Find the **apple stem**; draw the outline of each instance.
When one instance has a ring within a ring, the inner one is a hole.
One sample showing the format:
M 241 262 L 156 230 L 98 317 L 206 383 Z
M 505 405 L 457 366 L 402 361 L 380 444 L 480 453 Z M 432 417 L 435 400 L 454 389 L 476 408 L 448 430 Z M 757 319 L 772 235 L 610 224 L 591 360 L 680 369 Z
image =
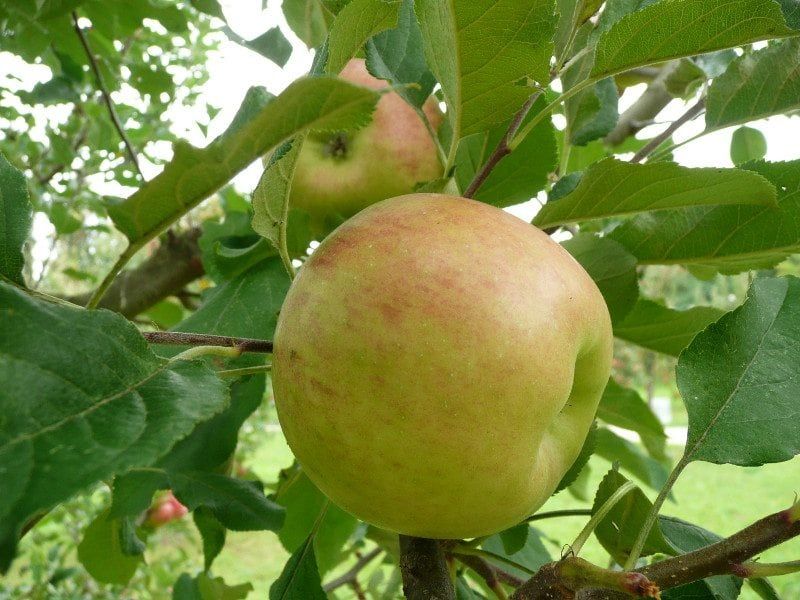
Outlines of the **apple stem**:
M 178 345 L 196 345 L 230 347 L 235 347 L 241 352 L 273 353 L 273 341 L 249 338 L 192 333 L 164 331 L 156 332 L 142 332 L 143 337 L 151 344 Z

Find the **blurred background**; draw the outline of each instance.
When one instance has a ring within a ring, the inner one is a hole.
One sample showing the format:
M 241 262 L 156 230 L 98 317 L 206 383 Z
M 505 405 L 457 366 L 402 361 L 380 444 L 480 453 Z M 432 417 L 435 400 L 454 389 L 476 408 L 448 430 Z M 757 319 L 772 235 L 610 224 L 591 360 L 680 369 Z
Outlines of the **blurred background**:
M 152 179 L 172 156 L 172 143 L 180 139 L 202 147 L 226 129 L 250 86 L 260 85 L 275 94 L 309 70 L 314 54 L 287 23 L 278 0 L 221 0 L 224 20 L 180 3 L 150 3 L 164 8 L 180 7 L 158 19 L 144 19 L 145 27 L 127 31 L 124 23 L 104 23 L 102 3 L 88 3 L 84 24 L 113 34 L 90 36 L 120 119 L 139 155 L 140 175 L 126 159 L 89 73 L 71 72 L 70 55 L 42 51 L 48 44 L 31 33 L 22 46 L 0 33 L 0 151 L 28 175 L 36 214 L 30 242 L 27 278 L 33 288 L 63 297 L 78 297 L 95 287 L 124 246 L 124 237 L 113 229 L 103 210 L 108 198 L 128 196 L 142 181 Z M 190 520 L 178 520 L 156 531 L 148 544 L 147 569 L 141 569 L 125 589 L 98 585 L 83 571 L 73 553 L 87 523 L 109 499 L 106 487 L 58 508 L 23 540 L 22 553 L 11 574 L 0 582 L 0 598 L 167 598 L 176 573 L 203 568 L 200 540 Z M 731 534 L 761 516 L 789 505 L 800 480 L 800 459 L 752 470 L 693 462 L 679 481 L 665 512 L 699 523 L 721 535 Z M 618 341 L 616 347 L 619 382 L 636 389 L 651 405 L 669 432 L 671 454 L 678 455 L 686 434 L 686 413 L 674 383 L 675 359 Z M 679 310 L 707 304 L 728 310 L 742 303 L 751 275 L 705 277 L 677 267 L 650 267 L 640 275 L 642 294 Z M 231 583 L 250 581 L 256 587 L 250 597 L 263 597 L 289 557 L 273 532 L 233 533 L 213 569 Z M 278 427 L 273 406 L 268 400 L 246 424 L 237 455 L 237 469 L 269 483 L 293 460 Z M 217 195 L 187 215 L 180 224 L 186 231 L 219 221 L 228 207 L 246 203 L 260 176 L 261 164 L 253 164 Z M 766 137 L 768 161 L 800 159 L 800 118 L 777 117 L 751 124 Z M 675 149 L 674 160 L 688 166 L 730 166 L 731 128 L 713 133 Z M 166 299 L 136 318 L 142 326 L 167 328 L 186 317 L 212 282 L 203 277 L 188 286 L 185 296 Z M 609 465 L 595 456 L 580 488 L 556 495 L 543 510 L 590 506 L 592 492 Z M 582 519 L 549 520 L 541 541 L 555 557 L 579 530 Z M 683 113 L 692 100 L 674 99 L 637 137 L 650 138 Z M 368 590 L 370 598 L 400 598 L 390 573 L 375 565 Z M 292 47 L 276 60 L 273 46 L 263 53 L 257 41 L 276 26 Z M 770 562 L 800 559 L 800 541 L 796 540 L 768 552 Z M 773 580 L 786 599 L 800 598 L 800 575 Z M 529 221 L 542 204 L 544 196 L 506 210 Z M 644 83 L 627 87 L 620 99 L 621 113 L 647 88 Z M 676 143 L 692 137 L 704 128 L 701 118 L 676 134 Z M 800 275 L 800 261 L 783 262 L 777 272 Z M 584 556 L 593 561 L 604 555 L 590 541 Z M 354 597 L 352 591 L 341 589 L 337 598 Z M 132 266 L 146 259 L 151 247 L 133 261 Z M 755 598 L 747 588 L 741 597 Z

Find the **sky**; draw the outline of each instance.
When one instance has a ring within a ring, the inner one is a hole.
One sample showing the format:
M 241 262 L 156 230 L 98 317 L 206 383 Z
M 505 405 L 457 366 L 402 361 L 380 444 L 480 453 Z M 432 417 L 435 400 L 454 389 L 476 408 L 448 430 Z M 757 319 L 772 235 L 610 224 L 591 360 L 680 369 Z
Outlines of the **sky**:
M 210 55 L 207 64 L 209 79 L 202 92 L 208 103 L 222 108 L 210 125 L 207 139 L 194 124 L 197 115 L 185 110 L 171 112 L 171 116 L 176 122 L 176 130 L 191 143 L 202 146 L 226 128 L 239 106 L 248 88 L 255 85 L 265 86 L 272 94 L 278 94 L 292 81 L 308 72 L 314 54 L 291 32 L 283 17 L 279 0 L 270 0 L 264 10 L 262 0 L 219 0 L 229 27 L 245 39 L 253 39 L 277 24 L 294 47 L 291 58 L 283 69 L 256 53 L 230 41 L 223 42 L 219 50 Z M 694 167 L 730 167 L 729 149 L 732 127 L 702 137 L 676 150 L 673 156 L 678 163 Z M 768 142 L 767 159 L 773 161 L 800 158 L 800 119 L 781 116 L 749 124 L 763 132 Z M 34 274 L 49 250 L 47 239 L 53 228 L 42 214 L 34 222 Z M 259 160 L 237 176 L 234 181 L 235 187 L 246 194 L 253 190 L 262 171 Z M 30 89 L 36 82 L 49 80 L 49 70 L 42 66 L 24 66 L 23 87 Z M 541 206 L 542 197 L 506 210 L 529 221 Z M 688 105 L 676 99 L 658 117 L 659 122 L 668 123 L 683 114 Z M 21 61 L 6 53 L 0 53 L 0 85 L 3 85 L 3 74 L 12 70 L 19 76 Z M 703 118 L 699 118 L 681 128 L 673 138 L 678 142 L 691 137 L 704 129 Z M 624 111 L 646 87 L 642 84 L 628 89 L 620 100 L 620 112 Z M 652 125 L 641 131 L 638 137 L 651 137 L 665 129 L 666 125 Z M 142 160 L 145 176 L 150 180 L 161 168 Z M 103 192 L 124 196 L 134 190 L 107 189 Z M 168 158 L 172 150 L 167 143 L 158 148 L 160 154 Z

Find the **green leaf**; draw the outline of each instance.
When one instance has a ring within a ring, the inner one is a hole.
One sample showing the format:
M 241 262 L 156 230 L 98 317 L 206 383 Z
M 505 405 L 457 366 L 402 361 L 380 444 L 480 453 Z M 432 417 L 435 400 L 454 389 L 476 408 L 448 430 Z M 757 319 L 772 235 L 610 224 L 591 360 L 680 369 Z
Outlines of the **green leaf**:
M 636 259 L 620 244 L 608 238 L 603 238 L 587 233 L 580 233 L 569 240 L 562 242 L 562 246 L 581 264 L 594 281 L 605 299 L 613 324 L 622 321 L 636 303 L 639 293 L 636 269 Z
M 731 63 L 723 74 L 715 78 L 708 91 L 706 107 L 706 129 L 711 130 L 788 112 L 800 108 L 800 39 L 789 39 L 776 42 L 763 49 L 742 55 Z
M 320 573 L 324 574 L 339 562 L 344 544 L 354 532 L 358 524 L 356 519 L 330 502 L 307 477 L 298 466 L 295 465 L 284 474 L 285 479 L 281 482 L 275 496 L 276 502 L 286 508 L 286 521 L 279 533 L 279 540 L 289 552 L 293 552 L 301 546 L 317 525 L 317 529 L 314 538 L 314 550 Z M 325 512 L 320 521 L 321 511 Z
M 176 145 L 174 158 L 161 173 L 128 198 L 108 208 L 109 214 L 117 227 L 134 243 L 140 244 L 156 235 L 171 223 L 219 188 L 254 160 L 287 139 L 306 130 L 324 131 L 353 129 L 366 123 L 378 99 L 377 92 L 330 77 L 313 77 L 296 80 L 279 96 L 248 118 L 242 108 L 228 131 L 202 150 L 184 143 Z
M 169 474 L 170 483 L 177 498 L 191 510 L 201 506 L 207 507 L 218 521 L 227 528 L 236 531 L 258 531 L 263 530 L 278 531 L 283 524 L 284 510 L 266 497 L 261 489 L 253 482 L 236 479 L 219 474 L 195 471 Z
M 777 591 L 771 582 L 765 578 L 751 578 L 747 580 L 747 582 L 751 589 L 763 600 L 781 600 L 781 599 Z
M 463 576 L 457 576 L 455 584 L 455 600 L 478 600 L 484 597 L 471 588 L 466 580 Z
M 202 226 L 202 234 L 198 241 L 206 274 L 218 283 L 235 278 L 265 259 L 277 255 L 272 245 L 255 232 L 251 226 L 252 213 L 248 204 L 247 212 L 229 211 L 222 222 L 207 219 Z
M 698 333 L 725 313 L 721 310 L 710 307 L 696 307 L 683 311 L 674 310 L 653 301 L 640 298 L 633 309 L 623 321 L 614 327 L 615 336 L 622 339 L 657 352 L 677 357 Z
M 332 25 L 328 39 L 328 54 L 327 72 L 333 74 L 339 73 L 353 56 L 362 48 L 369 38 L 383 31 L 396 26 L 400 4 L 399 0 L 351 0 L 339 13 Z
M 413 106 L 421 108 L 430 95 L 436 82 L 426 63 L 423 48 L 422 35 L 414 11 L 413 0 L 403 0 L 399 10 L 396 28 L 380 33 L 368 40 L 365 49 L 367 70 L 374 76 L 388 81 L 397 93 Z
M 202 573 L 193 579 L 189 574 L 183 573 L 173 587 L 172 600 L 245 600 L 253 589 L 252 584 L 248 583 L 232 586 L 227 585 L 221 577 L 212 578 L 209 574 Z
M 190 0 L 190 4 L 197 10 L 207 15 L 224 19 L 224 15 L 218 2 L 218 0 Z
M 668 469 L 660 462 L 644 454 L 637 445 L 624 439 L 605 428 L 598 428 L 597 435 L 597 445 L 594 453 L 613 463 L 619 463 L 621 467 L 654 490 L 660 490 L 670 474 Z
M 279 311 L 289 287 L 290 280 L 280 260 L 274 257 L 262 262 L 234 279 L 223 283 L 207 291 L 200 308 L 174 329 L 178 331 L 215 334 L 262 339 L 272 339 Z
M 652 457 L 660 461 L 667 461 L 666 448 L 667 437 L 664 431 L 663 426 L 647 404 L 635 390 L 621 386 L 612 377 L 608 383 L 602 395 L 598 409 L 597 416 L 608 424 L 638 433 L 644 445 Z
M 613 78 L 605 78 L 590 88 L 569 99 L 565 103 L 566 118 L 568 123 L 569 139 L 571 144 L 583 146 L 590 142 L 604 137 L 613 130 L 617 123 L 619 116 L 618 106 L 619 94 Z M 565 75 L 565 85 L 569 81 L 569 77 Z M 575 84 L 569 83 L 570 88 Z
M 775 205 L 776 193 L 774 188 L 764 177 L 752 172 L 735 169 L 707 168 L 688 168 L 669 162 L 638 164 L 607 158 L 590 166 L 573 192 L 562 198 L 547 203 L 532 221 L 542 229 L 566 223 L 689 206 L 731 204 L 754 204 Z
M 677 384 L 690 415 L 685 459 L 750 466 L 788 460 L 800 452 L 800 433 L 796 421 L 800 384 L 797 374 L 800 370 L 800 279 L 794 277 L 755 279 L 743 305 L 726 315 L 703 331 L 681 355 L 677 366 Z
M 529 523 L 521 523 L 513 527 L 499 533 L 503 548 L 506 554 L 511 555 L 520 551 L 525 547 L 530 529 Z
M 595 452 L 597 444 L 597 422 L 594 420 L 585 440 L 578 456 L 574 462 L 563 476 L 554 493 L 557 493 L 564 489 L 570 488 L 577 482 L 584 472 L 588 472 L 588 461 Z
M 193 519 L 202 539 L 205 571 L 209 571 L 215 558 L 219 555 L 224 546 L 226 538 L 226 530 L 209 509 L 204 507 L 199 507 L 193 513 Z
M 311 535 L 297 548 L 286 564 L 280 576 L 269 589 L 269 600 L 326 600 L 327 596 L 322 588 L 320 576 L 316 562 Z
M 475 195 L 475 199 L 501 208 L 530 200 L 547 184 L 549 176 L 557 166 L 558 156 L 553 125 L 549 119 L 545 119 L 535 126 L 514 151 L 502 159 L 490 173 Z M 467 137 L 459 145 L 456 158 L 455 179 L 462 192 L 466 190 L 478 170 L 484 163 L 508 130 L 508 123 L 504 123 L 486 132 Z M 544 98 L 538 99 L 530 113 L 535 114 L 545 106 Z
M 527 524 L 522 524 L 528 529 L 523 546 L 515 552 L 507 552 L 501 533 L 493 535 L 482 542 L 481 547 L 485 550 L 503 557 L 532 571 L 536 571 L 543 565 L 552 560 L 537 529 L 531 527 Z M 511 567 L 507 564 L 497 562 L 498 566 L 523 579 L 530 577 L 525 571 Z
M 285 66 L 292 54 L 292 48 L 291 44 L 285 37 L 279 28 L 276 25 L 254 39 L 245 42 L 245 46 L 265 57 L 281 67 Z
M 618 564 L 623 564 L 649 513 L 652 505 L 642 491 L 635 488 L 622 497 L 595 529 L 595 534 L 598 540 Z M 610 470 L 599 485 L 592 510 L 597 511 L 610 497 L 616 490 L 627 482 L 626 478 L 614 470 Z M 647 539 L 641 555 L 646 556 L 656 553 L 673 554 L 673 548 L 663 536 L 659 524 L 655 523 Z
M 734 164 L 738 166 L 750 161 L 763 159 L 767 151 L 767 141 L 764 135 L 757 129 L 743 126 L 735 130 L 732 136 L 730 152 L 731 159 Z
M 318 46 L 324 42 L 332 16 L 319 0 L 283 0 L 281 6 L 288 25 L 297 36 L 310 48 Z
M 160 328 L 167 329 L 177 324 L 183 319 L 184 311 L 181 305 L 176 302 L 169 300 L 162 300 L 143 313 L 142 316 L 152 322 Z M 80 272 L 68 272 L 70 269 L 66 269 L 62 272 L 69 277 L 84 280 L 96 281 L 96 277 L 92 274 Z
M 550 58 L 553 52 L 552 37 L 555 23 L 553 0 L 453 0 L 446 2 L 435 0 L 416 0 L 415 6 L 420 25 L 427 62 L 440 84 L 449 108 L 448 117 L 456 142 L 464 137 L 490 129 L 494 125 L 507 121 L 515 114 L 533 91 L 524 84 L 529 77 L 543 84 L 549 81 Z
M 795 0 L 777 0 L 784 14 L 784 16 L 789 26 L 795 29 L 800 29 L 800 4 Z
M 138 466 L 150 466 L 198 424 L 221 410 L 229 399 L 223 384 L 203 363 L 185 361 L 169 362 L 154 355 L 135 327 L 121 316 L 107 311 L 89 311 L 35 300 L 4 284 L 0 284 L 0 320 L 3 324 L 3 334 L 0 338 L 0 380 L 7 382 L 0 390 L 0 414 L 5 415 L 0 430 L 0 477 L 5 483 L 0 502 L 0 564 L 4 569 L 10 562 L 19 527 L 40 510 L 46 510 L 94 482 Z
M 97 516 L 88 526 L 81 541 L 77 547 L 78 559 L 91 576 L 100 583 L 124 585 L 130 581 L 139 565 L 144 560 L 142 555 L 131 556 L 123 553 L 120 539 L 121 529 L 121 520 L 109 518 L 107 510 Z
M 0 276 L 5 277 L 18 284 L 24 285 L 22 271 L 24 264 L 22 249 L 28 237 L 32 222 L 32 209 L 24 176 L 8 162 L 4 155 L 0 152 Z
M 788 28 L 778 5 L 772 0 L 663 0 L 625 16 L 600 37 L 595 53 L 595 62 L 590 75 L 599 78 L 644 65 L 658 63 L 671 59 L 700 54 L 791 34 L 792 30 Z
M 637 217 L 621 225 L 609 236 L 626 246 L 637 258 L 640 264 L 681 264 L 711 267 L 728 274 L 755 268 L 767 268 L 773 266 L 790 254 L 800 250 L 800 161 L 780 163 L 759 162 L 746 163 L 742 168 L 761 174 L 778 189 L 778 207 L 733 206 L 701 207 L 661 212 L 657 214 Z

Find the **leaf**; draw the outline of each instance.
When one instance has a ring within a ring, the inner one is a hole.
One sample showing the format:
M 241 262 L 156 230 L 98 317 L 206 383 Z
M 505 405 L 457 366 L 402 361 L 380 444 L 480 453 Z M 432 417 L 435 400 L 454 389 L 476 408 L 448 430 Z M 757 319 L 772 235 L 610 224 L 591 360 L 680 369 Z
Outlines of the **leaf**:
M 661 212 L 657 214 L 637 217 L 621 225 L 609 236 L 626 246 L 637 258 L 640 264 L 678 264 L 707 266 L 725 273 L 734 273 L 754 268 L 767 268 L 773 266 L 790 254 L 800 250 L 800 161 L 773 163 L 759 161 L 745 164 L 743 168 L 761 174 L 778 189 L 778 207 L 729 206 L 703 207 Z
M 207 15 L 224 19 L 224 15 L 220 6 L 217 0 L 190 0 L 190 4 L 197 10 Z
M 226 530 L 209 509 L 204 507 L 200 507 L 193 512 L 193 518 L 196 526 L 201 535 L 203 547 L 204 563 L 204 570 L 209 571 L 215 558 L 219 555 L 224 546 L 226 538 Z
M 396 26 L 400 4 L 399 0 L 351 0 L 339 13 L 333 23 L 328 39 L 328 54 L 327 72 L 333 74 L 339 73 L 353 56 L 362 48 L 369 38 L 383 31 Z
M 173 587 L 173 600 L 245 600 L 253 589 L 252 584 L 248 583 L 232 586 L 227 585 L 221 577 L 212 578 L 208 573 L 201 573 L 194 579 L 188 574 L 183 572 Z
M 22 271 L 24 264 L 22 249 L 28 237 L 32 222 L 32 209 L 24 176 L 8 162 L 4 155 L 0 152 L 0 276 L 5 277 L 20 285 L 24 285 Z
M 227 528 L 236 531 L 258 531 L 263 530 L 278 531 L 283 524 L 284 510 L 266 497 L 261 489 L 253 482 L 236 479 L 219 474 L 196 471 L 170 474 L 169 479 L 175 495 L 181 503 L 191 510 L 201 506 L 207 507 L 218 521 Z
M 563 476 L 556 488 L 554 494 L 572 486 L 576 483 L 584 472 L 588 470 L 588 461 L 595 452 L 597 444 L 597 422 L 594 421 L 589 431 L 578 456 L 571 466 Z
M 310 535 L 292 555 L 286 564 L 280 576 L 272 585 L 269 592 L 269 600 L 326 600 L 327 597 L 321 586 L 321 581 L 316 562 L 312 540 Z
M 509 206 L 530 200 L 547 184 L 549 175 L 557 166 L 558 156 L 553 125 L 549 119 L 545 119 L 535 126 L 514 151 L 502 159 L 492 170 L 475 195 L 475 199 L 499 207 Z M 459 145 L 456 158 L 455 178 L 460 190 L 465 191 L 479 169 L 484 163 L 508 130 L 508 123 L 504 123 L 486 132 L 467 137 Z M 545 106 L 545 98 L 539 98 L 529 113 L 534 115 Z
M 620 437 L 609 430 L 601 427 L 597 432 L 597 442 L 595 453 L 613 463 L 619 463 L 621 467 L 654 490 L 660 490 L 669 475 L 669 471 L 663 464 L 644 454 L 638 446 Z
M 595 62 L 590 75 L 596 78 L 618 73 L 635 67 L 742 45 L 793 33 L 787 26 L 779 7 L 773 0 L 663 0 L 624 17 L 600 37 L 595 53 Z
M 366 123 L 378 99 L 377 92 L 330 77 L 311 77 L 296 80 L 278 97 L 268 103 L 250 118 L 242 117 L 242 110 L 227 131 L 204 149 L 198 149 L 183 143 L 176 145 L 174 158 L 157 177 L 149 181 L 129 198 L 108 207 L 109 214 L 116 225 L 133 244 L 152 238 L 172 222 L 211 194 L 257 158 L 287 139 L 306 130 L 323 131 L 352 129 Z
M 552 0 L 453 0 L 446 2 L 435 0 L 416 0 L 415 6 L 420 25 L 427 62 L 440 84 L 449 108 L 448 117 L 456 142 L 464 137 L 490 129 L 494 125 L 507 121 L 515 114 L 533 91 L 524 84 L 529 77 L 543 84 L 549 81 L 549 64 L 553 49 L 551 40 L 555 23 Z
M 750 587 L 758 596 L 764 600 L 781 600 L 781 599 L 772 583 L 767 578 L 751 578 L 746 581 Z
M 640 298 L 633 309 L 623 321 L 614 327 L 614 336 L 657 352 L 677 357 L 698 333 L 725 313 L 722 310 L 710 307 L 696 307 L 683 311 L 673 310 L 651 300 Z
M 355 518 L 331 503 L 327 499 L 308 478 L 296 464 L 286 472 L 286 479 L 281 482 L 275 496 L 275 501 L 286 508 L 286 521 L 279 533 L 279 540 L 290 553 L 297 550 L 317 526 L 314 542 L 315 555 L 321 575 L 325 573 L 338 563 L 344 544 L 354 532 L 358 524 Z M 320 519 L 320 515 L 324 510 L 324 514 Z
M 607 384 L 600 401 L 597 416 L 608 424 L 638 433 L 644 445 L 653 458 L 660 461 L 667 461 L 666 448 L 667 438 L 663 426 L 647 404 L 635 390 L 621 386 L 612 377 Z
M 732 162 L 738 166 L 750 161 L 763 159 L 767 151 L 767 141 L 763 134 L 758 129 L 742 126 L 735 130 L 732 136 L 731 143 L 730 154 Z
M 754 204 L 775 205 L 776 197 L 775 189 L 765 178 L 755 173 L 736 169 L 706 168 L 688 168 L 669 162 L 639 164 L 626 162 L 613 158 L 606 158 L 590 166 L 575 189 L 565 197 L 547 203 L 535 217 L 533 223 L 543 229 L 566 223 L 689 206 L 731 204 Z
M 246 47 L 260 54 L 281 67 L 285 66 L 292 54 L 292 48 L 291 44 L 284 36 L 279 27 L 276 26 L 269 29 L 265 32 L 257 37 L 244 43 Z
M 800 380 L 800 280 L 794 277 L 755 279 L 744 304 L 704 330 L 681 355 L 677 367 L 677 384 L 687 408 L 690 421 L 684 460 L 751 466 L 788 460 L 800 452 L 800 431 L 796 426 Z
M 649 513 L 652 505 L 642 491 L 636 487 L 618 501 L 595 529 L 595 534 L 598 540 L 618 564 L 623 564 Z M 626 478 L 614 470 L 610 470 L 601 482 L 596 493 L 592 511 L 596 512 L 610 497 L 616 490 L 627 482 Z M 657 522 L 650 531 L 641 555 L 646 556 L 656 553 L 672 554 L 674 550 L 663 535 Z
M 95 580 L 102 583 L 124 585 L 130 581 L 139 565 L 144 560 L 142 555 L 133 556 L 125 554 L 122 550 L 120 539 L 121 531 L 121 522 L 117 519 L 108 518 L 108 511 L 103 511 L 88 526 L 81 541 L 77 547 L 78 560 Z
M 470 587 L 464 576 L 457 576 L 455 583 L 455 600 L 478 600 L 484 598 Z
M 375 77 L 388 81 L 397 93 L 413 106 L 421 108 L 430 95 L 436 82 L 426 63 L 423 48 L 422 35 L 414 11 L 413 0 L 403 0 L 400 7 L 396 27 L 378 34 L 368 40 L 365 49 L 367 70 Z
M 743 55 L 732 62 L 724 73 L 714 79 L 708 91 L 706 106 L 706 129 L 711 130 L 788 112 L 800 108 L 800 39 L 789 39 L 772 43 L 766 48 Z
M 632 255 L 620 244 L 608 238 L 603 238 L 587 233 L 580 233 L 569 240 L 562 242 L 562 246 L 580 263 L 594 281 L 605 299 L 613 324 L 622 321 L 636 303 L 639 293 L 636 269 L 636 258 Z
M 313 48 L 323 43 L 326 37 L 331 18 L 326 9 L 318 0 L 283 0 L 281 5 L 287 24 L 306 46 Z
M 254 211 L 252 226 L 255 231 L 264 237 L 277 249 L 286 246 L 291 186 L 295 168 L 303 143 L 303 137 L 301 136 L 292 141 L 291 146 L 285 150 L 277 151 L 264 171 L 253 193 L 252 203 Z
M 552 559 L 542 540 L 541 536 L 537 529 L 531 527 L 527 524 L 522 524 L 528 528 L 523 547 L 515 552 L 507 552 L 501 534 L 492 535 L 482 542 L 481 547 L 485 550 L 503 557 L 532 571 L 536 571 L 543 565 L 551 561 Z M 502 568 L 523 579 L 530 577 L 530 574 L 503 563 L 496 563 Z
M 782 10 L 785 18 L 789 26 L 795 29 L 800 28 L 800 3 L 796 0 L 777 0 L 778 4 L 780 4 Z
M 524 522 L 499 533 L 503 548 L 506 554 L 511 555 L 520 551 L 525 547 L 530 529 L 530 525 Z
M 568 124 L 569 140 L 572 145 L 584 146 L 590 142 L 604 137 L 613 130 L 618 121 L 619 115 L 618 105 L 619 93 L 613 78 L 605 78 L 590 88 L 565 102 L 565 111 Z M 568 74 L 565 74 L 565 83 L 571 88 L 575 84 L 570 81 Z
M 718 576 L 697 581 L 670 589 L 664 590 L 661 596 L 662 600 L 725 600 L 738 598 L 739 591 L 743 582 L 733 577 Z
M 92 483 L 137 466 L 150 466 L 198 424 L 221 410 L 228 400 L 224 385 L 204 364 L 184 360 L 171 363 L 154 355 L 135 327 L 121 316 L 107 311 L 87 311 L 32 299 L 9 286 L 0 283 L 0 320 L 3 324 L 3 334 L 0 338 L 0 380 L 6 382 L 0 391 L 0 413 L 5 417 L 0 425 L 0 478 L 5 482 L 0 502 L 0 564 L 5 569 L 11 560 L 18 530 L 30 517 L 59 503 Z

